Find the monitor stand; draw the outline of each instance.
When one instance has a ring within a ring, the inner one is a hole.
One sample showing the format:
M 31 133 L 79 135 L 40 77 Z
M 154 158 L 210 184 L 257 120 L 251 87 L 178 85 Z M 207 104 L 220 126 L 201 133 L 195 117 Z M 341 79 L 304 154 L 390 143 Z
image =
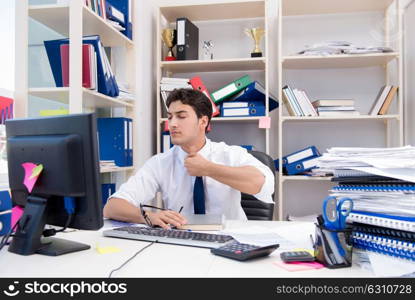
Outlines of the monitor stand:
M 29 255 L 37 253 L 39 254 L 51 256 L 56 256 L 68 253 L 90 249 L 89 245 L 67 240 L 56 238 L 46 237 L 48 238 L 42 238 L 43 231 L 46 224 L 47 213 L 46 212 L 47 199 L 41 197 L 29 196 L 25 208 L 24 212 L 19 222 L 19 224 L 8 249 L 10 252 L 22 255 Z

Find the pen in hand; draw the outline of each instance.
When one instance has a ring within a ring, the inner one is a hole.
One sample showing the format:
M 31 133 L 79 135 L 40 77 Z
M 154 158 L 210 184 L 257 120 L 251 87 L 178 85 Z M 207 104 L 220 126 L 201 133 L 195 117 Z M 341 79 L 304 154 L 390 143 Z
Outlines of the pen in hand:
M 178 212 L 181 213 L 181 212 L 183 208 L 183 207 L 182 205 Z

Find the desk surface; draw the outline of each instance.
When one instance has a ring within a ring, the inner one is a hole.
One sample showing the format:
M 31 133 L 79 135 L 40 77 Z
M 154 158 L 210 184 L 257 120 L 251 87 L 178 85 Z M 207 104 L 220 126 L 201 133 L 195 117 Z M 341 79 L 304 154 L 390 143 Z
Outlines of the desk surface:
M 283 250 L 276 250 L 270 256 L 252 261 L 240 262 L 211 254 L 209 249 L 163 244 L 154 244 L 137 256 L 120 270 L 113 273 L 113 277 L 370 277 L 375 276 L 369 271 L 364 270 L 355 264 L 350 268 L 332 270 L 324 268 L 319 270 L 293 272 L 289 272 L 273 264 L 273 262 L 280 261 L 279 253 Z M 59 233 L 57 237 L 74 240 L 91 245 L 91 249 L 84 251 L 68 254 L 57 257 L 51 257 L 40 255 L 22 256 L 11 253 L 4 249 L 0 252 L 0 277 L 107 277 L 112 270 L 117 268 L 140 249 L 148 244 L 147 242 L 103 237 L 102 231 L 108 228 L 110 222 L 106 221 L 104 228 L 99 231 L 77 231 L 65 233 Z M 293 222 L 261 221 L 227 221 L 226 228 L 238 228 L 252 226 L 259 226 L 279 229 L 286 232 L 296 232 L 294 239 L 299 242 L 311 246 L 309 234 L 314 232 L 312 223 Z M 111 246 L 120 248 L 122 252 L 107 254 L 99 254 L 96 249 L 97 244 L 101 247 Z

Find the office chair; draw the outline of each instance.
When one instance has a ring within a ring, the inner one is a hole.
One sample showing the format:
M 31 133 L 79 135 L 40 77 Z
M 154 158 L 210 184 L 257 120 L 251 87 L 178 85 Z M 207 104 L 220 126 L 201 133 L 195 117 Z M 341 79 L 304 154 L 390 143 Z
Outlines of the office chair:
M 273 218 L 274 207 L 274 203 L 266 203 L 259 200 L 254 197 L 254 196 L 242 193 L 241 196 L 241 205 L 244 211 L 247 216 L 248 220 L 272 220 Z M 270 168 L 273 174 L 275 175 L 275 167 L 273 159 L 268 155 L 262 152 L 256 151 L 249 151 L 250 155 L 251 154 L 261 162 Z M 271 198 L 274 200 L 274 193 Z

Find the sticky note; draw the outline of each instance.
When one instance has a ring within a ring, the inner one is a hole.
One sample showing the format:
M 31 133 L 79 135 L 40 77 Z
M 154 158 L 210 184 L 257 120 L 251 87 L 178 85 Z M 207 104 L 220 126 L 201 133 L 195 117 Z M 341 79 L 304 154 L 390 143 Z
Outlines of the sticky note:
M 314 250 L 302 248 L 296 248 L 289 251 L 305 251 L 309 253 L 313 256 L 315 256 L 314 254 Z
M 22 166 L 23 167 L 25 171 L 24 184 L 30 193 L 31 193 L 36 182 L 39 176 L 43 170 L 43 164 L 37 165 L 33 163 L 27 162 L 28 163 L 23 163 Z
M 271 126 L 271 118 L 269 117 L 264 116 L 259 119 L 259 128 L 269 129 Z
M 18 206 L 16 206 L 12 208 L 11 225 L 12 229 L 14 226 L 20 219 L 23 214 L 24 211 L 22 207 Z
M 111 246 L 102 247 L 97 244 L 96 249 L 96 251 L 100 254 L 107 254 L 120 252 L 121 250 L 120 248 Z
M 315 270 L 323 268 L 325 266 L 317 262 L 299 262 L 285 263 L 282 261 L 274 261 L 273 264 L 286 270 L 292 272 L 298 271 Z

